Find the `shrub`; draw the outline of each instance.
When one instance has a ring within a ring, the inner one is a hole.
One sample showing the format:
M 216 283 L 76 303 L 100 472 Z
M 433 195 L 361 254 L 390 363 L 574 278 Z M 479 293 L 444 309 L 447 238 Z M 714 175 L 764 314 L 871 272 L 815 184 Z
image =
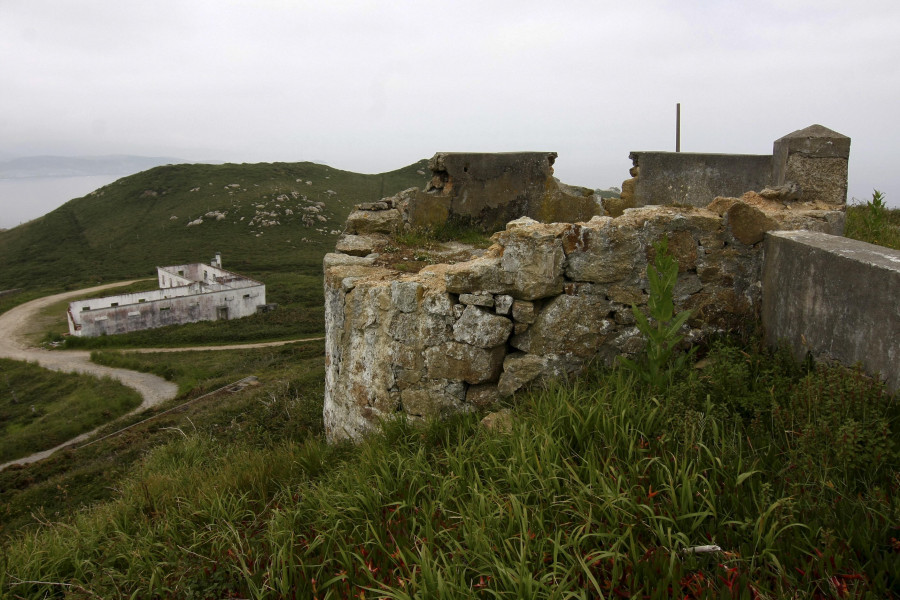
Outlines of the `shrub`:
M 648 265 L 647 272 L 650 289 L 648 304 L 649 318 L 634 305 L 632 307 L 637 326 L 646 339 L 646 345 L 643 353 L 634 360 L 619 356 L 624 367 L 637 375 L 639 379 L 658 389 L 667 383 L 671 383 L 675 374 L 682 370 L 694 353 L 693 349 L 686 354 L 676 354 L 676 347 L 684 338 L 681 329 L 693 312 L 688 310 L 675 314 L 674 308 L 673 293 L 678 273 L 678 263 L 668 252 L 666 237 L 655 244 L 656 254 L 653 266 Z

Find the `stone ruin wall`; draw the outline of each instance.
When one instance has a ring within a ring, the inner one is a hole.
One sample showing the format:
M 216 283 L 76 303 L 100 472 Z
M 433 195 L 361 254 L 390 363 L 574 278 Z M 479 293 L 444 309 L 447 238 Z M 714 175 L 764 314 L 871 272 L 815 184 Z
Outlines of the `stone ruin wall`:
M 385 257 L 396 249 L 391 235 L 420 226 L 421 204 L 431 202 L 429 213 L 447 220 L 467 185 L 447 185 L 447 172 L 435 168 L 435 177 L 445 183 L 422 192 L 414 188 L 372 204 L 362 205 L 348 218 L 347 229 L 334 252 L 325 257 L 326 383 L 324 418 L 328 440 L 358 439 L 384 419 L 403 412 L 410 419 L 427 419 L 461 411 L 489 409 L 521 388 L 541 379 L 576 373 L 590 360 L 610 361 L 618 354 L 634 354 L 644 343 L 635 323 L 631 306 L 644 307 L 648 299 L 647 264 L 653 260 L 653 244 L 664 237 L 680 268 L 674 296 L 677 308 L 695 311 L 685 328 L 690 342 L 711 333 L 731 329 L 758 317 L 761 299 L 762 241 L 766 231 L 803 229 L 841 235 L 844 205 L 802 201 L 787 185 L 763 195 L 751 191 L 738 198 L 716 198 L 705 207 L 657 206 L 628 209 L 619 217 L 603 216 L 600 201 L 582 194 L 571 222 L 540 222 L 534 213 L 506 223 L 487 250 L 449 253 L 445 264 L 430 264 L 416 273 L 399 272 Z M 555 193 L 558 201 L 574 188 L 548 185 L 552 170 L 530 188 L 538 194 L 515 196 L 521 207 L 546 207 Z M 500 155 L 505 163 L 515 164 L 514 156 Z M 446 164 L 435 156 L 432 167 Z

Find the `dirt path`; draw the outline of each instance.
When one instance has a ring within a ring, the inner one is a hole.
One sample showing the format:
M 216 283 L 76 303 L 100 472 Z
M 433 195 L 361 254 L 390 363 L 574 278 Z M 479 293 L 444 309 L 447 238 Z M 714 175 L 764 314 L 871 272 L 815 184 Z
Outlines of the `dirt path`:
M 134 353 L 154 353 L 159 352 L 163 353 L 193 351 L 237 350 L 272 347 L 302 342 L 320 341 L 326 339 L 323 337 L 316 337 L 314 338 L 306 338 L 269 342 L 237 344 L 210 346 L 178 347 L 174 348 L 146 348 L 132 349 L 128 348 L 116 349 L 110 349 L 116 351 Z
M 109 376 L 138 391 L 143 399 L 142 404 L 124 417 L 152 407 L 177 396 L 177 385 L 155 375 L 100 365 L 90 362 L 90 351 L 50 351 L 29 346 L 25 336 L 28 324 L 43 308 L 68 298 L 81 296 L 106 289 L 128 285 L 139 280 L 132 280 L 53 295 L 27 302 L 0 315 L 0 358 L 7 358 L 38 363 L 42 367 L 57 371 L 83 373 L 99 376 Z M 140 353 L 230 350 L 271 347 L 300 342 L 321 341 L 324 337 L 310 338 L 258 343 L 192 347 L 127 349 L 120 351 Z M 54 448 L 35 453 L 0 465 L 0 471 L 13 464 L 27 464 L 41 460 L 58 450 L 90 438 L 99 428 L 82 434 Z
M 64 372 L 85 373 L 101 377 L 109 376 L 138 391 L 143 399 L 141 405 L 127 414 L 132 414 L 157 405 L 176 396 L 178 391 L 177 385 L 155 375 L 98 365 L 90 362 L 90 351 L 50 351 L 29 347 L 22 335 L 28 323 L 41 309 L 49 305 L 71 297 L 81 296 L 97 291 L 134 283 L 128 281 L 58 294 L 34 300 L 16 307 L 0 315 L 0 357 L 24 361 L 34 362 L 47 369 Z M 1 465 L 0 470 L 11 464 L 26 464 L 42 459 L 61 448 L 78 442 L 94 433 L 90 431 L 53 449 L 44 451 Z

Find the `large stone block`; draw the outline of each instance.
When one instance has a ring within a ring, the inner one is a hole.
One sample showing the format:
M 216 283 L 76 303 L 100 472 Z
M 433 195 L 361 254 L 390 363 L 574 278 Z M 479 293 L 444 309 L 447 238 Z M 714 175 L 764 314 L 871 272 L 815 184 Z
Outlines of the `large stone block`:
M 850 147 L 851 142 L 850 138 L 818 124 L 788 134 L 776 141 L 773 147 L 773 183 L 780 186 L 791 182 L 799 185 L 802 191 L 801 200 L 805 202 L 821 203 L 838 205 L 846 203 L 848 166 Z
M 426 419 L 436 418 L 465 411 L 469 408 L 465 403 L 466 392 L 465 385 L 459 381 L 438 380 L 430 379 L 405 389 L 400 393 L 400 397 L 403 410 L 408 416 Z
M 399 211 L 395 209 L 387 210 L 355 210 L 349 216 L 346 225 L 346 233 L 353 235 L 378 234 L 393 234 L 400 230 L 403 223 L 401 215 Z
M 592 190 L 562 185 L 553 176 L 553 164 L 557 155 L 551 152 L 481 153 L 443 153 L 436 153 L 429 163 L 433 176 L 426 190 L 427 194 L 437 197 L 430 205 L 443 199 L 449 200 L 449 215 L 475 223 L 489 231 L 498 231 L 510 220 L 525 215 L 546 221 L 567 220 L 584 220 L 603 211 Z
M 505 343 L 513 329 L 513 323 L 507 318 L 493 314 L 476 306 L 472 305 L 466 307 L 458 321 L 453 325 L 453 336 L 456 341 L 465 343 L 482 348 L 492 348 Z
M 468 344 L 456 342 L 449 342 L 429 348 L 425 352 L 425 362 L 429 378 L 461 380 L 471 384 L 478 384 L 496 380 L 499 376 L 505 354 L 505 346 L 499 346 L 489 349 L 479 348 Z
M 750 155 L 673 152 L 651 152 L 637 151 L 629 155 L 640 170 L 634 186 L 634 202 L 635 206 L 683 204 L 704 207 L 717 196 L 739 196 L 746 191 L 763 189 L 770 181 L 772 168 L 772 155 Z
M 499 247 L 496 253 L 489 253 L 483 256 L 461 263 L 450 265 L 442 270 L 447 291 L 458 294 L 483 292 L 492 293 L 505 293 L 508 287 L 500 282 L 500 266 Z
M 563 294 L 549 301 L 539 313 L 534 323 L 523 333 L 512 337 L 511 346 L 528 353 L 541 355 L 552 354 L 570 354 L 583 358 L 590 358 L 604 342 L 615 326 L 614 320 L 608 318 L 611 311 L 610 303 L 602 297 L 590 295 L 567 295 Z
M 619 227 L 618 220 L 600 218 L 581 224 L 580 242 L 567 256 L 566 277 L 574 281 L 601 283 L 611 283 L 621 281 L 633 273 L 640 257 L 641 241 L 635 229 L 631 227 Z
M 799 359 L 809 352 L 818 357 L 836 360 L 848 366 L 861 363 L 869 373 L 880 373 L 891 389 L 898 390 L 900 384 L 900 251 L 816 232 L 792 231 L 767 233 L 763 271 L 762 321 L 767 341 L 772 344 L 787 341 Z
M 521 389 L 537 381 L 561 377 L 578 369 L 582 365 L 581 361 L 558 355 L 550 355 L 546 356 L 522 353 L 509 354 L 504 360 L 503 371 L 497 386 L 497 392 L 502 396 L 509 396 Z
M 559 294 L 562 290 L 565 259 L 561 237 L 566 228 L 563 224 L 542 224 L 527 218 L 522 218 L 507 224 L 507 230 L 497 235 L 497 242 L 504 248 L 500 262 L 501 280 L 508 285 L 509 295 L 522 300 L 532 300 Z

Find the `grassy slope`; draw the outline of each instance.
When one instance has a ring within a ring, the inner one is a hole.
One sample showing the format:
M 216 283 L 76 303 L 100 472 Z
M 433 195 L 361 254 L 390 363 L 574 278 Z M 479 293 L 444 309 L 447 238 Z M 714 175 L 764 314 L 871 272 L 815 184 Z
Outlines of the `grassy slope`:
M 168 346 L 294 338 L 322 332 L 321 260 L 330 250 L 354 203 L 372 201 L 412 186 L 423 186 L 425 161 L 379 175 L 356 174 L 310 163 L 286 163 L 243 165 L 182 165 L 159 167 L 119 180 L 21 227 L 0 233 L 0 289 L 23 288 L 19 293 L 0 297 L 0 311 L 47 293 L 117 279 L 155 276 L 155 266 L 210 260 L 216 251 L 222 251 L 225 267 L 267 283 L 267 301 L 280 304 L 280 311 L 224 323 L 203 323 L 76 343 L 81 347 Z M 67 330 L 61 316 L 48 329 L 57 336 Z M 264 226 L 253 220 L 264 211 L 268 221 L 278 221 L 278 225 Z M 204 217 L 209 211 L 227 214 L 227 218 Z M 205 222 L 188 228 L 187 224 L 200 216 Z M 319 213 L 304 210 L 323 202 Z
M 59 373 L 45 370 L 37 365 L 4 359 L 0 359 L 0 464 L 38 451 L 50 448 L 121 415 L 139 405 L 141 400 L 139 393 L 116 381 L 85 375 Z
M 900 594 L 898 449 L 894 433 L 898 426 L 898 404 L 869 380 L 843 368 L 809 372 L 782 354 L 747 354 L 748 345 L 717 347 L 710 368 L 692 372 L 655 397 L 615 372 L 600 372 L 578 383 L 520 397 L 513 433 L 503 436 L 484 431 L 472 414 L 424 430 L 397 425 L 352 450 L 300 435 L 277 437 L 251 426 L 235 436 L 204 427 L 155 451 L 120 484 L 116 500 L 75 516 L 70 525 L 43 527 L 8 543 L 0 557 L 0 588 L 24 598 L 40 598 L 57 588 L 19 580 L 63 582 L 74 597 L 126 595 L 145 597 L 524 598 L 602 597 L 886 597 Z M 272 395 L 248 414 L 296 414 L 288 393 Z M 699 557 L 683 553 L 685 547 L 718 543 L 724 551 Z
M 425 168 L 425 160 L 395 171 L 376 175 L 357 174 L 311 163 L 180 165 L 159 167 L 119 180 L 84 197 L 69 202 L 40 218 L 0 234 L 0 289 L 45 287 L 59 289 L 89 283 L 153 275 L 156 265 L 208 261 L 217 250 L 223 253 L 224 267 L 253 276 L 290 271 L 314 275 L 320 271 L 322 256 L 332 248 L 336 235 L 329 232 L 341 229 L 353 204 L 375 200 L 408 187 L 424 185 L 425 178 L 417 172 Z M 328 220 L 313 219 L 304 224 L 302 216 L 311 214 L 303 209 L 319 201 L 326 205 L 320 214 Z M 258 212 L 277 213 L 265 219 L 279 221 L 279 226 L 251 225 Z M 190 227 L 186 224 L 215 210 L 228 215 L 222 220 L 206 217 L 201 225 Z
M 151 449 L 180 436 L 179 430 L 214 436 L 223 444 L 236 443 L 251 446 L 267 445 L 283 439 L 298 439 L 320 432 L 324 375 L 322 342 L 262 349 L 226 352 L 189 352 L 176 354 L 143 354 L 129 358 L 127 366 L 156 372 L 175 381 L 183 392 L 177 398 L 158 408 L 107 427 L 106 434 L 250 375 L 258 376 L 260 384 L 235 394 L 222 394 L 203 400 L 85 448 L 67 449 L 33 465 L 0 471 L 0 536 L 44 519 L 66 519 L 87 505 L 118 495 L 122 478 L 127 476 Z M 114 358 L 102 362 L 114 363 Z

